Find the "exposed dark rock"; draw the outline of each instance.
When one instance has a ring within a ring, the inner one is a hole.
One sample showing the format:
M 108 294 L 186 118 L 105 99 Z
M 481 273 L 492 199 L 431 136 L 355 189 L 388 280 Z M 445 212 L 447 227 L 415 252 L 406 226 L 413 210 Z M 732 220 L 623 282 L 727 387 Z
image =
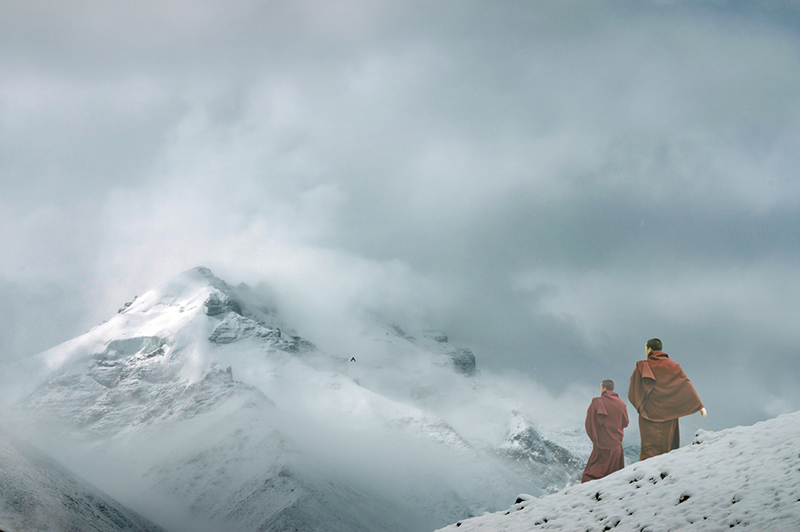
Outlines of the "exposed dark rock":
M 399 337 L 412 342 L 416 339 L 409 334 L 402 328 L 396 324 L 390 324 L 389 326 Z
M 449 339 L 447 335 L 441 331 L 429 329 L 425 331 L 425 335 L 430 338 L 440 343 L 447 343 Z
M 205 267 L 198 267 L 194 269 L 201 275 L 207 279 L 210 285 L 217 289 L 225 292 L 229 292 L 231 288 L 226 282 L 219 278 L 215 276 L 211 270 Z
M 469 348 L 458 348 L 451 356 L 452 363 L 458 371 L 466 375 L 471 376 L 476 373 L 476 360 L 474 355 Z
M 556 462 L 563 464 L 572 469 L 578 469 L 582 471 L 585 466 L 584 460 L 579 459 L 569 450 L 549 440 L 544 440 L 544 444 L 547 449 L 555 459 Z
M 510 461 L 514 469 L 524 474 L 536 477 L 538 483 L 546 482 L 552 485 L 548 489 L 556 491 L 569 481 L 578 481 L 585 465 L 585 461 L 580 459 L 567 449 L 553 442 L 542 437 L 534 427 L 523 422 L 515 429 L 509 432 L 504 441 L 496 451 L 498 455 Z
M 310 351 L 317 349 L 316 348 L 315 344 L 299 336 L 295 336 L 287 335 L 290 340 L 288 341 L 286 347 L 282 350 L 292 353 L 302 353 Z
M 306 352 L 317 349 L 315 345 L 299 336 L 290 335 L 275 327 L 269 327 L 253 319 L 234 313 L 228 313 L 208 338 L 210 342 L 220 345 L 233 343 L 248 338 L 260 338 L 265 340 L 274 348 L 293 354 Z
M 281 338 L 280 329 L 267 327 L 254 320 L 247 318 L 235 313 L 232 313 L 225 316 L 209 337 L 209 341 L 216 344 L 229 344 L 247 338 L 257 337 L 258 338 L 270 339 L 275 342 L 279 342 Z
M 134 296 L 133 300 L 130 301 L 125 303 L 118 311 L 119 314 L 126 312 L 130 307 L 136 300 L 138 296 Z
M 243 314 L 240 303 L 232 297 L 222 292 L 213 292 L 205 302 L 206 314 L 211 317 L 215 317 L 232 312 L 239 315 Z

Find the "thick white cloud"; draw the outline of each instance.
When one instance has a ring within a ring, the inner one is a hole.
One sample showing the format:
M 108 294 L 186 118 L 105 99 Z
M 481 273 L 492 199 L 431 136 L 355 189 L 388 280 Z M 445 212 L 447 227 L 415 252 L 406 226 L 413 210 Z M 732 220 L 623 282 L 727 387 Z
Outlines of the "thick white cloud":
M 495 3 L 293 2 L 203 2 L 120 4 L 86 1 L 65 6 L 43 1 L 3 5 L 0 64 L 0 286 L 7 301 L 2 334 L 12 337 L 3 357 L 30 354 L 104 319 L 125 300 L 183 269 L 205 263 L 230 281 L 269 282 L 301 326 L 326 339 L 348 325 L 344 316 L 362 306 L 389 308 L 409 319 L 429 319 L 475 350 L 483 367 L 528 371 L 558 389 L 573 380 L 593 383 L 600 370 L 623 382 L 646 337 L 659 336 L 683 353 L 705 353 L 695 376 L 719 411 L 734 401 L 725 420 L 748 422 L 781 409 L 799 408 L 796 373 L 784 371 L 773 388 L 769 368 L 784 369 L 797 354 L 793 333 L 798 237 L 800 106 L 799 11 L 793 2 L 769 2 L 757 7 L 731 2 L 608 3 L 580 2 Z M 756 405 L 725 390 L 757 387 Z M 572 373 L 580 354 L 599 363 Z M 47 323 L 48 335 L 37 334 L 36 320 Z

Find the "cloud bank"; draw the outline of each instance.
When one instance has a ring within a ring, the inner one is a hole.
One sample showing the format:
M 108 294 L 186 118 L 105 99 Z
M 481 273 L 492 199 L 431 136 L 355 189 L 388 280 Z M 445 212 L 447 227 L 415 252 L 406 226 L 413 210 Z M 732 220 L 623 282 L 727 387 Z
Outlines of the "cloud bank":
M 0 296 L 7 302 L 0 318 L 4 361 L 32 354 L 84 331 L 116 311 L 123 302 L 180 271 L 203 263 L 230 282 L 267 283 L 302 333 L 326 343 L 359 308 L 377 308 L 445 329 L 453 341 L 473 348 L 483 369 L 526 373 L 557 391 L 573 383 L 592 384 L 609 377 L 624 385 L 648 338 L 658 335 L 692 378 L 718 426 L 749 422 L 800 407 L 795 339 L 798 243 L 800 107 L 799 9 L 795 2 L 628 2 L 461 3 L 309 2 L 286 5 L 247 1 L 125 5 L 86 1 L 66 7 L 47 1 L 2 6 L 0 41 Z

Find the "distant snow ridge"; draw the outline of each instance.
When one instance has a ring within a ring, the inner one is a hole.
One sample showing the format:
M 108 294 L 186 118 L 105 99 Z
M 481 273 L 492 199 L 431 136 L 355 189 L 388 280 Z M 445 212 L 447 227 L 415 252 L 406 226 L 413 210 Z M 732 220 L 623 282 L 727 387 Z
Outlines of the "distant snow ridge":
M 59 465 L 23 444 L 8 437 L 0 430 L 0 529 L 4 532 L 24 532 L 38 530 L 56 532 L 122 532 L 165 532 L 161 528 L 126 508 L 92 486 L 76 477 Z
M 379 313 L 373 313 L 370 319 L 384 329 L 387 335 L 393 336 L 407 344 L 419 348 L 423 348 L 432 353 L 440 354 L 445 362 L 457 371 L 467 376 L 473 376 L 477 374 L 476 357 L 469 348 L 459 348 L 449 343 L 449 338 L 444 332 L 434 329 L 425 328 L 413 334 Z
M 440 531 L 528 532 L 533 530 L 651 532 L 746 530 L 762 532 L 800 531 L 800 411 L 746 427 L 739 427 L 717 432 L 699 431 L 693 445 L 634 464 L 605 478 L 566 489 L 558 493 L 537 499 L 523 495 L 508 511 L 480 516 L 446 527 Z
M 533 422 L 526 416 L 518 412 L 510 422 L 508 433 L 496 452 L 500 456 L 511 462 L 513 468 L 539 480 L 548 492 L 557 491 L 567 484 L 577 482 L 586 464 L 586 460 L 578 458 L 566 448 L 542 437 L 534 427 Z

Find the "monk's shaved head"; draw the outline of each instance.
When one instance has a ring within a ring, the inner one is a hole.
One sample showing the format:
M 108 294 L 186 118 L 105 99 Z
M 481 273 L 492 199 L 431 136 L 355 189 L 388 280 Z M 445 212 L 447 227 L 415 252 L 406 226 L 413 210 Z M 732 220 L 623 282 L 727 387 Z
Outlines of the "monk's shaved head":
M 651 338 L 653 339 L 648 340 L 646 344 L 646 347 L 653 349 L 655 351 L 661 351 L 663 347 L 662 341 L 660 339 L 656 338 Z
M 601 387 L 605 388 L 606 390 L 613 391 L 614 389 L 614 383 L 612 380 L 606 379 L 601 382 Z

